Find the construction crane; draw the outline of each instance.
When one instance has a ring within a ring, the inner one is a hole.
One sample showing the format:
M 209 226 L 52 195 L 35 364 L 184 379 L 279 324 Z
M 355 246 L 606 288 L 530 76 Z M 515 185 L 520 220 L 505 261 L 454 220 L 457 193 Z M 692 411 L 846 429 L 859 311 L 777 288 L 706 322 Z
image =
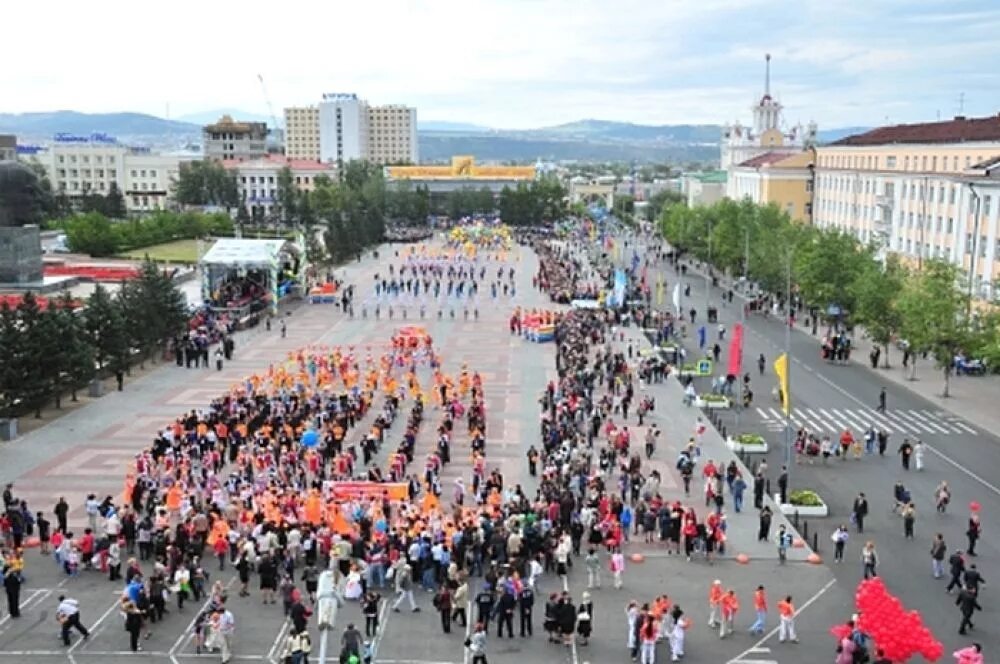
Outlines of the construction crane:
M 271 102 L 262 74 L 258 74 L 258 79 L 260 84 L 264 99 L 267 105 L 272 122 L 273 127 L 276 134 L 281 130 Z

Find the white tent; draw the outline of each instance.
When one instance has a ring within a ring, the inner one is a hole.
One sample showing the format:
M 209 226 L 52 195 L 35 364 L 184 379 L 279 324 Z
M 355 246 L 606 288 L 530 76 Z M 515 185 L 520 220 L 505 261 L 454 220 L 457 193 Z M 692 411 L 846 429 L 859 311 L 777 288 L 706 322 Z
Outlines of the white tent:
M 202 258 L 200 262 L 204 265 L 222 265 L 232 267 L 255 267 L 260 268 L 276 266 L 279 262 L 282 251 L 293 246 L 285 239 L 260 239 L 222 238 L 217 241 Z

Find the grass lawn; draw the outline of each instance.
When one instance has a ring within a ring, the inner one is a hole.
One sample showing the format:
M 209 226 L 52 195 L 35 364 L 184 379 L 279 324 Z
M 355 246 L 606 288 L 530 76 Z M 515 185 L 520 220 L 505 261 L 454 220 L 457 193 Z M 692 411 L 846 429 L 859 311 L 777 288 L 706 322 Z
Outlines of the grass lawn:
M 194 263 L 198 261 L 197 247 L 198 241 L 194 239 L 184 239 L 133 250 L 123 253 L 121 257 L 141 260 L 147 255 L 152 259 L 158 261 L 173 262 Z M 205 251 L 210 247 L 211 242 L 205 242 Z

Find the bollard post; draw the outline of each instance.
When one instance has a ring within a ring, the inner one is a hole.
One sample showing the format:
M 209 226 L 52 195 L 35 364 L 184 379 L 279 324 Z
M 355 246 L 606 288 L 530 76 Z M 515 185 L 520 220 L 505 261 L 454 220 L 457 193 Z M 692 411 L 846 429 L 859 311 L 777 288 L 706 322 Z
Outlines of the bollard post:
M 812 547 L 814 552 L 819 553 L 818 540 L 818 532 L 814 531 L 813 536 L 813 547 Z
M 793 524 L 796 530 L 798 530 L 799 526 L 799 512 L 800 511 L 796 510 L 793 515 Z
M 803 524 L 803 540 L 808 541 L 809 535 L 809 528 L 808 521 L 804 519 Z
M 724 426 L 723 425 L 721 433 L 722 437 L 724 440 L 726 439 L 727 431 L 726 427 Z
M 771 492 L 771 487 L 770 480 L 768 477 L 766 480 L 766 494 L 769 496 L 773 495 Z

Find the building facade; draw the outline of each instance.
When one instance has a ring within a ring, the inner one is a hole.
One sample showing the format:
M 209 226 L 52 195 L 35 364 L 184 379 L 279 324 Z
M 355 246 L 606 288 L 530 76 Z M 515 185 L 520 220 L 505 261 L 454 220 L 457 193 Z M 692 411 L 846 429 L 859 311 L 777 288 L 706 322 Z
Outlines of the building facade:
M 791 155 L 802 151 L 815 143 L 817 131 L 817 127 L 814 122 L 805 126 L 798 124 L 785 131 L 782 126 L 783 105 L 772 96 L 770 86 L 770 54 L 767 53 L 764 92 L 761 98 L 751 106 L 753 126 L 745 126 L 738 122 L 724 125 L 720 151 L 720 168 L 726 170 L 766 153 L 774 153 Z
M 369 135 L 368 160 L 377 164 L 417 164 L 419 160 L 417 136 L 417 109 L 403 105 L 386 105 L 369 107 Z
M 296 159 L 274 155 L 268 157 L 247 161 L 232 160 L 223 162 L 223 166 L 235 175 L 240 198 L 246 202 L 247 211 L 254 217 L 265 217 L 271 214 L 278 202 L 278 175 L 286 166 L 290 169 L 295 187 L 301 191 L 313 191 L 316 178 L 322 175 L 334 180 L 338 177 L 335 165 L 322 163 L 317 161 Z
M 17 155 L 17 143 L 15 135 L 0 135 L 0 161 L 12 161 L 16 159 Z
M 723 199 L 726 194 L 728 176 L 725 171 L 709 171 L 697 173 L 683 173 L 680 177 L 680 192 L 685 198 L 688 207 L 709 206 Z
M 814 166 L 815 154 L 811 150 L 790 155 L 782 153 L 768 152 L 729 168 L 725 196 L 734 200 L 748 199 L 759 205 L 775 204 L 795 221 L 811 223 L 813 215 Z
M 90 194 L 107 195 L 113 182 L 124 198 L 128 212 L 141 212 L 167 208 L 171 200 L 181 163 L 198 159 L 199 155 L 177 155 L 155 154 L 144 148 L 134 148 L 120 144 L 111 137 L 97 134 L 88 137 L 60 135 L 49 145 L 30 156 L 26 161 L 35 161 L 44 167 L 55 192 L 64 194 L 71 199 Z
M 203 150 L 206 158 L 216 160 L 246 160 L 259 158 L 267 155 L 268 151 L 267 141 L 268 131 L 266 123 L 236 121 L 226 114 L 217 122 L 203 127 Z
M 414 164 L 419 162 L 416 109 L 402 105 L 371 106 L 354 94 L 335 93 L 325 94 L 317 106 L 285 108 L 286 142 L 286 156 L 293 159 L 303 159 L 333 163 L 343 163 L 353 160 L 365 160 L 379 164 Z
M 292 107 L 284 109 L 285 129 L 285 155 L 290 159 L 320 161 L 320 137 L 319 108 L 315 106 L 307 107 Z
M 975 296 L 989 298 L 995 294 L 994 284 L 1000 276 L 1000 235 L 997 230 L 1000 207 L 1000 115 L 981 118 L 957 117 L 950 121 L 883 127 L 817 148 L 814 222 L 819 226 L 836 228 L 855 235 L 863 242 L 874 242 L 885 252 L 895 253 L 914 265 L 927 258 L 947 259 L 961 268 Z

